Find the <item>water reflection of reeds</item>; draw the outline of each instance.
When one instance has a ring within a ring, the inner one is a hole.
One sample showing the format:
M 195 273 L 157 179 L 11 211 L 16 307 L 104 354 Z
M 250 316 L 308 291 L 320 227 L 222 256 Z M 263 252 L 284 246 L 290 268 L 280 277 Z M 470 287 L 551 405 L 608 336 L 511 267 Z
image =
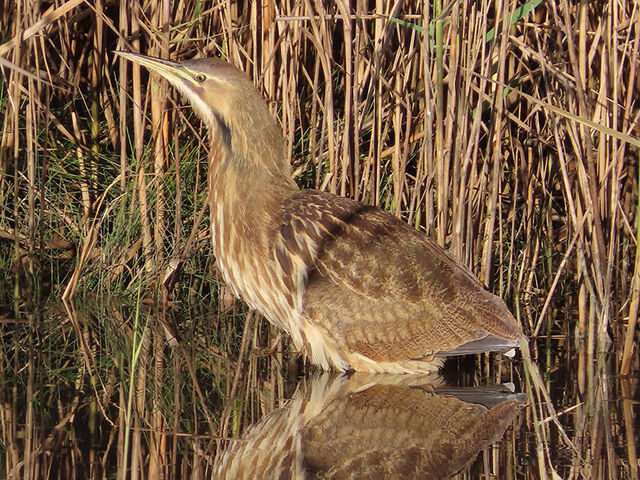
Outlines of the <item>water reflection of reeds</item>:
M 491 418 L 492 404 L 482 407 L 482 392 L 496 393 L 483 385 L 510 382 L 524 389 L 521 365 L 498 357 L 449 361 L 441 377 L 412 377 L 320 376 L 301 363 L 284 338 L 272 343 L 279 336 L 266 322 L 254 320 L 245 324 L 234 313 L 224 316 L 161 313 L 106 302 L 72 308 L 71 315 L 59 304 L 21 315 L 4 314 L 2 342 L 2 426 L 6 475 L 10 478 L 127 478 L 134 469 L 145 478 L 212 478 L 247 464 L 284 468 L 283 444 L 295 458 L 296 471 L 306 478 L 328 478 L 355 465 L 347 460 L 360 456 L 360 463 L 379 473 L 396 468 L 400 471 L 430 473 L 439 457 L 441 472 L 460 478 L 482 478 L 489 473 L 499 478 L 539 478 L 531 405 L 514 420 L 523 397 L 504 397 L 510 406 Z M 557 435 L 549 419 L 541 419 L 553 467 L 565 478 L 606 478 L 615 471 L 619 478 L 629 478 L 638 435 L 631 381 L 596 371 L 593 391 L 584 395 L 574 378 L 565 373 L 577 367 L 578 356 L 563 350 L 558 342 L 554 351 L 560 358 L 545 378 L 570 445 Z M 583 451 L 588 448 L 603 452 L 587 464 Z M 264 451 L 252 451 L 252 442 L 272 445 Z

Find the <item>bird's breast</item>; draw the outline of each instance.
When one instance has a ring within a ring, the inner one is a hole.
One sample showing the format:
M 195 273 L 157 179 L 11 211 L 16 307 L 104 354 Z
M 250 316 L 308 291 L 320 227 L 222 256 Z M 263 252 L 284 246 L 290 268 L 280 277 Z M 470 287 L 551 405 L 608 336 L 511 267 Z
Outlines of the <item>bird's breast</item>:
M 273 324 L 293 334 L 292 328 L 295 323 L 296 309 L 292 300 L 294 293 L 288 289 L 275 266 L 266 232 L 260 228 L 260 223 L 265 221 L 254 218 L 257 212 L 234 212 L 232 206 L 226 203 L 222 195 L 213 191 L 211 210 L 211 228 L 214 251 L 218 268 L 225 282 L 229 285 L 236 296 L 242 299 L 252 308 L 264 315 Z
M 312 361 L 326 369 L 332 367 L 342 370 L 348 368 L 348 363 L 332 335 L 321 325 L 304 313 L 303 305 L 308 271 L 315 260 L 315 247 L 304 242 L 314 236 L 299 238 L 292 230 L 288 236 L 283 214 L 283 203 L 286 199 L 280 198 L 267 188 L 247 184 L 246 179 L 225 166 L 224 162 L 210 165 L 210 201 L 211 227 L 214 251 L 219 271 L 236 296 L 242 299 L 253 309 L 261 313 L 271 323 L 287 332 L 291 337 L 296 348 L 307 355 Z

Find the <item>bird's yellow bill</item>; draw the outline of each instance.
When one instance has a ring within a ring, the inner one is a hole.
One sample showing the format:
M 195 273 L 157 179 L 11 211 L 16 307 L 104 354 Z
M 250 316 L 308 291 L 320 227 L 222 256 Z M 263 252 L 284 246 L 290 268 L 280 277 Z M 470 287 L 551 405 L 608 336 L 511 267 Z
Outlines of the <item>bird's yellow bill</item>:
M 194 81 L 193 75 L 189 73 L 185 67 L 178 63 L 163 59 L 144 55 L 138 53 L 118 51 L 114 51 L 114 53 L 136 64 L 143 66 L 169 80 L 179 81 L 183 80 L 196 85 L 198 84 Z

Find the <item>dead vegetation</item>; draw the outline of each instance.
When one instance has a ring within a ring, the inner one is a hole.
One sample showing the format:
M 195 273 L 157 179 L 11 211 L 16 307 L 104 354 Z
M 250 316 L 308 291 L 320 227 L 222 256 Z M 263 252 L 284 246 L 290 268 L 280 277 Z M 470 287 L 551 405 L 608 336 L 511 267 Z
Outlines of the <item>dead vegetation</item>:
M 210 253 L 206 216 L 201 211 L 206 199 L 206 141 L 203 128 L 163 83 L 111 55 L 115 48 L 175 59 L 216 55 L 249 72 L 282 124 L 299 184 L 332 191 L 386 208 L 436 237 L 509 304 L 534 342 L 534 358 L 553 380 L 555 370 L 570 368 L 571 392 L 555 409 L 572 413 L 570 444 L 556 439 L 551 427 L 539 433 L 538 444 L 547 446 L 537 471 L 542 477 L 554 463 L 566 478 L 638 478 L 632 401 L 638 390 L 637 316 L 640 297 L 638 162 L 639 149 L 638 4 L 632 1 L 435 1 L 425 8 L 423 2 L 215 1 L 193 2 L 106 1 L 5 2 L 0 10 L 0 83 L 0 256 L 3 302 L 18 312 L 47 292 L 68 297 L 113 296 L 207 305 L 219 310 L 226 291 L 217 283 Z M 258 322 L 238 323 L 224 334 L 240 357 L 272 343 L 276 333 Z M 91 356 L 100 341 L 72 322 L 85 354 L 77 382 L 90 383 L 108 419 L 108 385 L 93 384 Z M 230 377 L 223 399 L 247 395 L 251 376 L 240 374 L 239 363 L 225 368 Z M 276 363 L 269 363 L 269 406 L 286 391 Z M 145 337 L 148 363 L 165 349 L 160 336 Z M 206 428 L 226 436 L 232 412 L 225 409 L 222 422 Z M 18 361 L 8 337 L 4 336 L 2 362 Z M 19 468 L 21 454 L 5 454 L 7 473 Z M 158 409 L 148 412 L 152 428 L 166 428 Z M 622 398 L 618 414 L 611 413 L 607 398 Z M 619 418 L 617 434 L 602 418 Z M 195 404 L 207 396 L 194 390 Z M 562 454 L 548 447 L 560 441 Z M 536 420 L 547 426 L 543 409 Z M 250 412 L 270 410 L 252 405 Z M 607 384 L 613 374 L 619 383 Z

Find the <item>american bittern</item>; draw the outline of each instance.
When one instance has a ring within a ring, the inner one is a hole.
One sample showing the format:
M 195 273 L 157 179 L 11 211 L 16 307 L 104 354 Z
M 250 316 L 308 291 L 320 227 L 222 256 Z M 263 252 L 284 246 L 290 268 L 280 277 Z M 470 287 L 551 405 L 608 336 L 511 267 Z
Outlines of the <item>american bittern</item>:
M 500 298 L 486 291 L 472 274 L 425 235 L 384 211 L 349 199 L 314 190 L 300 190 L 292 178 L 281 129 L 251 80 L 235 67 L 219 59 L 203 58 L 178 63 L 132 53 L 116 52 L 121 56 L 145 67 L 170 81 L 189 101 L 208 128 L 211 146 L 208 178 L 213 245 L 219 270 L 236 295 L 274 324 L 290 334 L 297 349 L 324 369 L 388 372 L 426 372 L 436 370 L 443 361 L 437 357 L 492 351 L 505 352 L 517 346 L 522 334 L 519 326 Z

